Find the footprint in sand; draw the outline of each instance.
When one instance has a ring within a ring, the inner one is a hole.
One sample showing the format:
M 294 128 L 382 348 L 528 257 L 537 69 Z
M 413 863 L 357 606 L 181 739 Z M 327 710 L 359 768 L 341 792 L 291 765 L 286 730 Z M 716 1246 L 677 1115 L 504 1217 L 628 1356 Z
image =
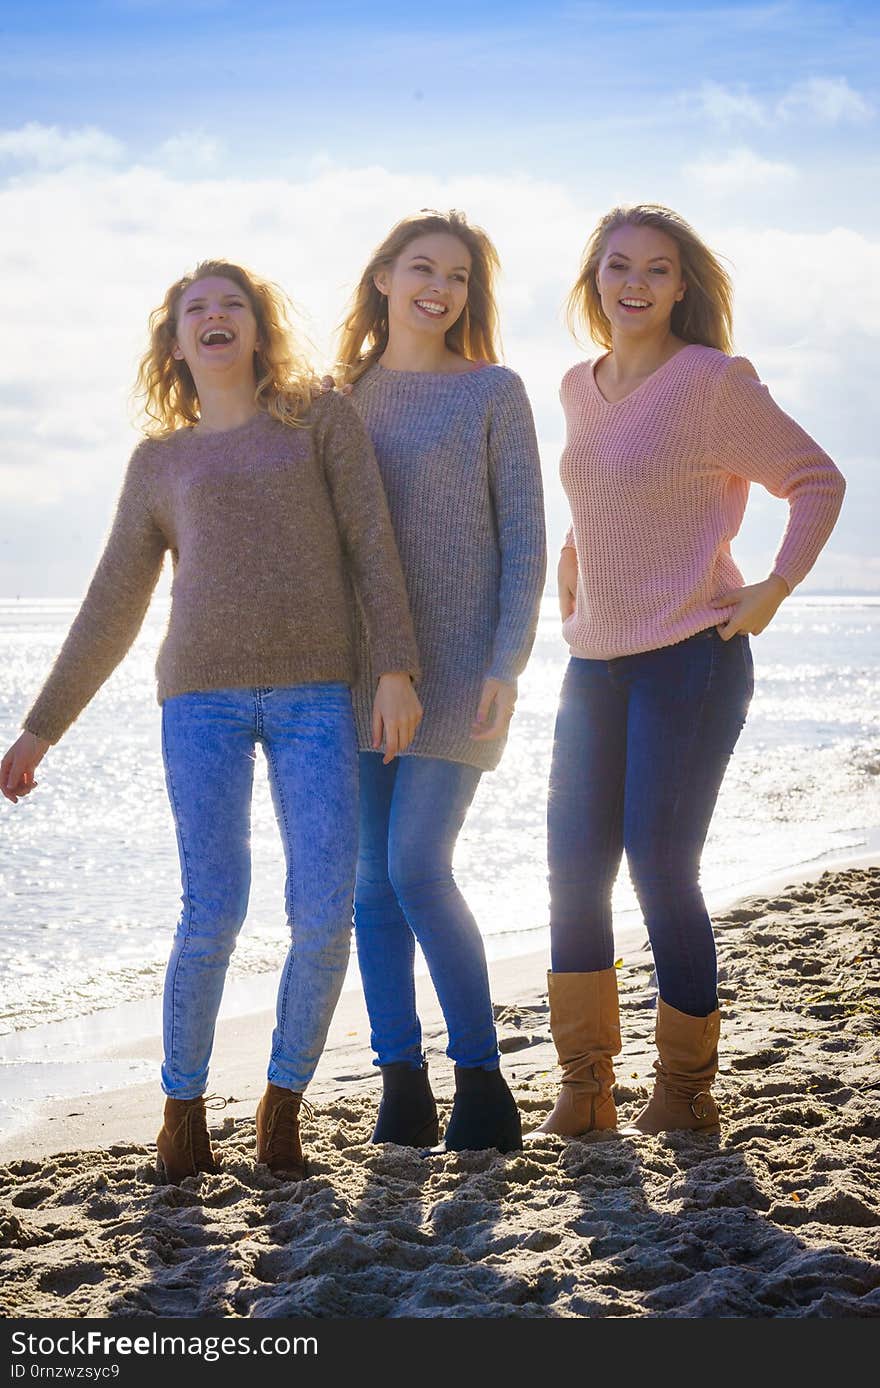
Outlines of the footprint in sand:
M 728 1068 L 735 1070 L 745 1070 L 764 1069 L 782 1061 L 787 1053 L 780 1049 L 763 1049 L 749 1054 L 731 1057 L 728 1061 Z
M 538 1018 L 543 1018 L 550 1011 L 547 1004 L 505 1005 L 496 1003 L 493 1007 L 493 1018 L 497 1025 L 522 1026 L 525 1021 L 533 1022 Z

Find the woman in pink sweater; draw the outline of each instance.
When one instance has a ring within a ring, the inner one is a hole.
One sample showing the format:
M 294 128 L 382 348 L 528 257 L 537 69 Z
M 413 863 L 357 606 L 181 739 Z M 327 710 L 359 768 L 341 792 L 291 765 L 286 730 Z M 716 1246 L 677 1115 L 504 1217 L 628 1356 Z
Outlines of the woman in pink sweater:
M 717 259 L 682 218 L 662 207 L 644 205 L 610 211 L 594 230 L 569 301 L 571 327 L 583 324 L 606 353 L 569 369 L 560 387 L 568 433 L 560 470 L 574 519 L 558 565 L 564 635 L 571 650 L 557 721 L 547 812 L 551 907 L 550 1023 L 564 1077 L 555 1107 L 538 1131 L 569 1136 L 616 1127 L 612 1057 L 621 1050 L 610 893 L 624 850 L 649 933 L 658 981 L 655 1081 L 652 1097 L 634 1122 L 644 1134 L 679 1128 L 718 1132 L 718 1112 L 709 1088 L 716 1071 L 719 1027 L 713 930 L 699 886 L 700 855 L 726 767 L 745 720 L 753 688 L 749 635 L 760 633 L 813 564 L 834 526 L 845 482 L 825 452 L 775 403 L 747 360 L 731 355 L 731 283 Z M 751 480 L 789 502 L 789 522 L 768 578 L 746 587 L 729 548 L 742 522 Z

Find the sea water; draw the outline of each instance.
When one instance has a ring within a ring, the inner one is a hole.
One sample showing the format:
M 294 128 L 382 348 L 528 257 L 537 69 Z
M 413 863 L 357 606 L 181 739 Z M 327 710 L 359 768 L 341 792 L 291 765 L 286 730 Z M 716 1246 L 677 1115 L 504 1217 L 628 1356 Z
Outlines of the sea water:
M 180 879 L 173 826 L 165 792 L 153 664 L 167 619 L 167 600 L 156 598 L 134 648 L 37 772 L 38 789 L 16 805 L 0 801 L 0 1031 L 8 1033 L 157 995 L 180 906 Z M 769 629 L 753 640 L 757 687 L 749 719 L 725 779 L 703 857 L 703 886 L 710 901 L 747 889 L 773 874 L 875 847 L 880 820 L 880 598 L 794 596 L 785 603 Z M 548 912 L 545 831 L 546 791 L 558 694 L 567 659 L 554 597 L 544 599 L 533 655 L 523 676 L 508 745 L 499 769 L 483 777 L 457 848 L 456 877 L 479 921 L 490 957 L 540 948 L 546 941 Z M 230 969 L 229 987 L 279 972 L 287 946 L 283 856 L 262 760 L 259 756 L 252 824 L 253 883 L 248 914 Z M 76 602 L 0 601 L 0 743 L 9 746 L 77 611 Z M 622 930 L 639 921 L 635 897 L 624 864 L 615 889 L 614 906 Z

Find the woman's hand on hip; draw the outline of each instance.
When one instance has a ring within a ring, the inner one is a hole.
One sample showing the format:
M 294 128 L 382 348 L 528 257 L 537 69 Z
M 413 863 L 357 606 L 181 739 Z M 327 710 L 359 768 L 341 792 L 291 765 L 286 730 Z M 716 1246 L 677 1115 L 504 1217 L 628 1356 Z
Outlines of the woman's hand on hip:
M 0 763 L 0 789 L 5 798 L 15 803 L 22 797 L 31 792 L 38 784 L 34 777 L 34 771 L 52 744 L 46 740 L 38 737 L 30 732 L 23 732 L 7 752 Z
M 484 682 L 477 714 L 471 730 L 471 739 L 479 741 L 494 740 L 506 734 L 515 707 L 518 685 L 493 678 L 487 678 Z
M 564 622 L 575 611 L 578 579 L 578 563 L 576 550 L 571 547 L 564 547 L 561 552 L 557 569 L 558 599 L 561 617 Z
M 410 675 L 405 672 L 387 672 L 379 677 L 373 706 L 372 727 L 372 744 L 375 751 L 381 750 L 383 741 L 386 746 L 382 764 L 387 764 L 406 749 L 412 741 L 422 717 L 422 707 L 414 689 Z
M 712 600 L 711 607 L 716 608 L 734 607 L 726 621 L 716 628 L 723 639 L 727 640 L 739 633 L 756 635 L 763 631 L 772 619 L 783 600 L 788 596 L 790 591 L 784 579 L 775 574 L 763 581 L 724 593 Z

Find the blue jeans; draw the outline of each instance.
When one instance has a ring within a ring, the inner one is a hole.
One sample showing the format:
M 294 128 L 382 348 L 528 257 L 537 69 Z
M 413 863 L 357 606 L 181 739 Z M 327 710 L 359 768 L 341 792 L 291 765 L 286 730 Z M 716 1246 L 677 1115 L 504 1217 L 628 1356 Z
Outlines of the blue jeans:
M 725 643 L 713 627 L 673 646 L 606 661 L 572 658 L 564 679 L 556 727 L 548 802 L 548 857 L 551 909 L 551 966 L 554 972 L 590 972 L 611 967 L 614 960 L 611 893 L 624 850 L 649 935 L 661 998 L 681 1012 L 704 1017 L 717 1007 L 717 969 L 713 932 L 699 884 L 700 857 L 726 767 L 744 724 L 753 689 L 753 668 L 748 638 L 738 634 Z
M 360 843 L 355 892 L 355 937 L 377 1066 L 406 1061 L 415 1069 L 423 1063 L 421 1026 L 417 1015 L 413 967 L 416 939 L 422 951 L 443 1012 L 448 1034 L 447 1054 L 460 1067 L 494 1069 L 500 1065 L 485 955 L 479 930 L 451 872 L 454 846 L 482 774 L 476 767 L 435 758 L 404 756 L 384 766 L 379 753 L 365 752 L 360 755 Z
M 284 844 L 287 868 L 286 907 L 291 940 L 280 983 L 268 1076 L 273 1083 L 300 1093 L 312 1079 L 348 965 L 357 838 L 357 751 L 349 687 L 340 683 L 317 683 L 278 688 L 240 688 L 188 693 L 166 699 L 162 709 L 163 755 L 181 862 L 183 908 L 167 968 L 164 996 L 162 1088 L 171 1097 L 184 1100 L 203 1094 L 227 967 L 247 910 L 250 882 L 250 811 L 257 742 L 264 747 L 275 809 Z

